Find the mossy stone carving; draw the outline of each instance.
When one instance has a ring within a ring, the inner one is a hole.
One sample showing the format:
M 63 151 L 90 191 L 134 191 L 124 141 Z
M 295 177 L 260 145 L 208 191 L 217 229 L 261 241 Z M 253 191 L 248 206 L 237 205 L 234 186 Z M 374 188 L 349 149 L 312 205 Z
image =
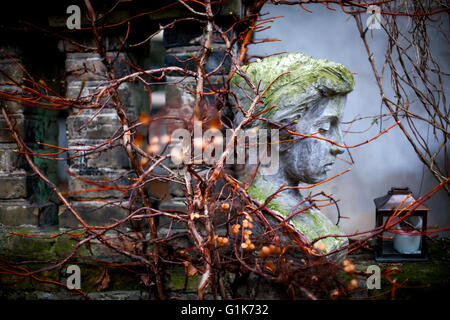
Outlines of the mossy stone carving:
M 290 130 L 304 134 L 314 134 L 325 139 L 321 140 L 313 138 L 300 139 L 284 130 L 279 131 L 280 141 L 292 140 L 286 143 L 272 144 L 271 151 L 279 153 L 278 173 L 270 175 L 258 173 L 247 191 L 256 200 L 262 203 L 283 185 L 295 187 L 302 183 L 314 183 L 324 180 L 338 153 L 344 152 L 340 147 L 342 140 L 339 124 L 346 98 L 346 94 L 353 90 L 354 80 L 350 71 L 340 64 L 322 59 L 314 59 L 302 53 L 295 53 L 282 56 L 273 56 L 242 67 L 247 76 L 261 92 L 271 84 L 262 97 L 262 103 L 257 106 L 255 114 L 271 108 L 260 116 L 270 121 L 260 120 L 254 121 L 247 126 L 267 129 L 274 128 L 273 123 L 287 125 Z M 326 235 L 343 235 L 343 231 L 316 208 L 311 208 L 296 215 L 290 222 L 310 241 Z M 298 189 L 290 189 L 282 192 L 267 205 L 270 208 L 284 217 L 311 205 L 303 197 Z M 231 80 L 231 88 L 243 108 L 248 111 L 253 100 L 256 95 L 242 76 L 236 73 Z M 324 252 L 328 253 L 348 243 L 346 237 L 330 237 L 320 240 L 325 246 Z M 248 164 L 240 178 L 245 179 L 253 172 L 254 167 Z M 244 118 L 239 108 L 235 108 L 235 126 Z

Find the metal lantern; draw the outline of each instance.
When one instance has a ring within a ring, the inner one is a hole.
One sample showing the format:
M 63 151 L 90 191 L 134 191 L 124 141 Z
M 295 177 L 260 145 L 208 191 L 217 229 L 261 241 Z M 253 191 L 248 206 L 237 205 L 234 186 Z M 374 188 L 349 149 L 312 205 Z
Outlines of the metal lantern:
M 428 258 L 424 232 L 426 230 L 428 209 L 421 204 L 416 208 L 402 221 L 391 228 L 392 232 L 383 232 L 377 239 L 375 249 L 375 260 L 379 262 L 424 261 L 428 261 Z M 394 187 L 384 196 L 374 199 L 376 210 L 376 227 L 380 227 L 386 224 L 389 219 L 395 214 L 398 214 L 392 221 L 396 222 L 409 212 L 412 206 L 400 213 L 400 210 L 407 207 L 416 201 L 408 187 Z

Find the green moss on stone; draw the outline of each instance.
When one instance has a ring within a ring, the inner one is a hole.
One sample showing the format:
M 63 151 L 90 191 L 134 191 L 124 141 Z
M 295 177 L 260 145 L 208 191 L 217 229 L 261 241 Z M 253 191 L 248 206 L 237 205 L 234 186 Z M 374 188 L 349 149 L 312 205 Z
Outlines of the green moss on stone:
M 397 284 L 406 281 L 404 285 L 410 288 L 403 288 L 397 289 L 394 297 L 398 300 L 436 300 L 447 299 L 450 286 L 450 239 L 442 239 L 434 242 L 428 240 L 430 262 L 405 262 L 400 265 L 382 264 L 382 271 L 389 267 L 398 267 L 399 273 L 389 276 L 392 280 L 396 279 Z M 390 292 L 392 286 L 385 277 L 382 276 L 381 289 L 377 290 L 369 290 L 369 295 L 377 299 L 391 299 Z
M 243 69 L 254 85 L 259 85 L 261 91 L 265 89 L 276 79 L 277 79 L 265 93 L 262 99 L 265 105 L 258 107 L 257 112 L 275 105 L 279 106 L 266 112 L 264 116 L 273 119 L 278 112 L 285 108 L 299 108 L 321 95 L 323 96 L 344 95 L 353 90 L 354 86 L 354 79 L 350 71 L 340 64 L 323 59 L 314 59 L 302 53 L 295 53 L 282 56 L 275 56 L 266 58 L 259 62 L 255 62 L 243 67 Z M 232 79 L 231 84 L 233 91 L 237 92 L 241 89 L 245 90 L 250 97 L 255 97 L 254 93 L 245 81 L 239 74 L 235 74 Z M 251 101 L 242 95 L 241 103 L 245 109 L 249 109 Z
M 169 278 L 167 284 L 169 290 L 174 291 L 178 291 L 183 290 L 185 285 L 186 275 L 183 268 L 175 267 L 168 270 L 168 276 Z M 196 292 L 198 285 L 200 281 L 200 276 L 197 275 L 193 277 L 188 277 L 186 288 L 186 292 Z

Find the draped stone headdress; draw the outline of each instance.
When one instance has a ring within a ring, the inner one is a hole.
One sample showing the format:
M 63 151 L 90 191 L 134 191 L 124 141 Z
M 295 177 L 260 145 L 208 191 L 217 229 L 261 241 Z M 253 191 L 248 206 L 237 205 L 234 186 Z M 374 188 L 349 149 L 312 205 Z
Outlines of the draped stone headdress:
M 281 124 L 300 118 L 306 109 L 323 98 L 338 95 L 344 95 L 353 90 L 354 80 L 349 70 L 340 64 L 322 59 L 314 59 L 302 53 L 294 53 L 281 56 L 269 57 L 242 67 L 244 71 L 253 83 L 262 92 L 275 79 L 281 74 L 286 73 L 277 79 L 266 92 L 262 98 L 263 104 L 257 106 L 256 114 L 275 105 L 278 106 L 260 116 Z M 255 94 L 240 74 L 235 74 L 231 81 L 231 89 L 236 95 L 243 109 L 248 110 L 252 102 L 250 98 L 254 98 Z M 239 123 L 243 116 L 239 108 L 234 108 L 235 124 Z M 266 122 L 254 121 L 250 126 L 267 127 Z

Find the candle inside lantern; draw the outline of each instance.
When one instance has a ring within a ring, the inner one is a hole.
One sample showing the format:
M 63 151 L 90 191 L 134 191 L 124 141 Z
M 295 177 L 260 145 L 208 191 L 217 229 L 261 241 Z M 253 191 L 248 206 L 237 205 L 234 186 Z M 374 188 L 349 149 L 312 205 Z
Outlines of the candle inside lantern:
M 393 243 L 394 249 L 400 253 L 405 254 L 412 254 L 419 253 L 420 251 L 421 238 L 419 230 L 422 228 L 422 217 L 416 216 L 417 217 L 409 217 L 404 220 L 408 222 L 409 226 L 403 227 L 406 223 L 401 222 L 396 225 L 396 229 L 401 233 L 394 235 Z M 413 222 L 414 218 L 416 220 L 415 225 Z

